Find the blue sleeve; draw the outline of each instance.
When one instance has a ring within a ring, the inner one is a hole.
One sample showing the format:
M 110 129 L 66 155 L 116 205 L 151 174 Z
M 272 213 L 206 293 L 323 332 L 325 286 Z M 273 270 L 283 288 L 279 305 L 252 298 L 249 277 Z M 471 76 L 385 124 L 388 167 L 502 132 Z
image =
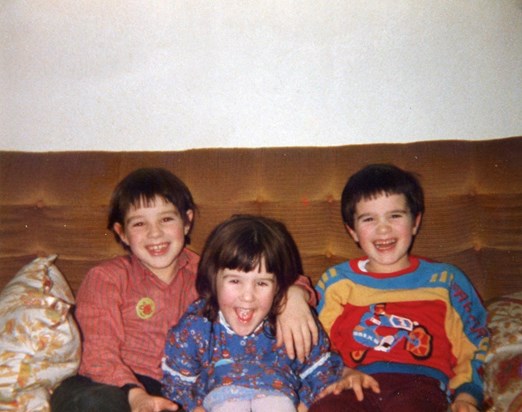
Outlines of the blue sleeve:
M 299 373 L 302 383 L 299 393 L 300 401 L 310 408 L 317 395 L 329 385 L 339 380 L 341 377 L 344 364 L 341 357 L 337 353 L 330 350 L 330 346 L 328 338 L 323 328 L 319 324 L 319 337 L 318 344 L 313 347 L 310 355 L 300 368 Z
M 210 322 L 198 314 L 198 309 L 201 305 L 200 300 L 189 308 L 178 324 L 169 330 L 167 337 L 162 365 L 163 377 L 161 382 L 163 395 L 169 399 L 181 405 L 187 410 L 192 410 L 203 401 L 202 384 L 200 380 L 200 375 L 203 365 L 202 355 L 209 344 Z
M 465 392 L 473 396 L 481 403 L 483 400 L 483 383 L 482 372 L 484 361 L 489 345 L 489 332 L 487 328 L 487 312 L 477 292 L 465 274 L 456 269 L 454 281 L 451 286 L 451 305 L 460 318 L 462 323 L 462 332 L 461 339 L 453 337 L 454 352 L 459 354 L 456 367 L 457 375 L 452 380 L 460 376 L 460 380 L 465 382 L 454 388 L 454 395 Z M 468 374 L 461 372 L 461 371 L 471 370 Z M 464 342 L 468 342 L 472 344 L 465 345 Z
M 315 286 L 315 291 L 317 295 L 318 299 L 317 306 L 316 304 L 316 308 L 317 314 L 321 312 L 324 306 L 324 297 L 326 289 L 326 284 L 325 282 L 328 278 L 328 273 L 326 270 L 321 276 Z

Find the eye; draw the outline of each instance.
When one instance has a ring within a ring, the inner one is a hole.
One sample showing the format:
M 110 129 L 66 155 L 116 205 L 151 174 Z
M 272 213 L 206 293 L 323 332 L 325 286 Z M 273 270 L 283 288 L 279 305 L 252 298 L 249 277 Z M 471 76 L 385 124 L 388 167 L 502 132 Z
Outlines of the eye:
M 373 221 L 374 219 L 371 217 L 366 217 L 361 220 L 364 223 L 368 223 Z
M 135 221 L 137 222 L 134 222 L 130 225 L 133 227 L 140 227 L 144 226 L 144 222 L 140 221 Z

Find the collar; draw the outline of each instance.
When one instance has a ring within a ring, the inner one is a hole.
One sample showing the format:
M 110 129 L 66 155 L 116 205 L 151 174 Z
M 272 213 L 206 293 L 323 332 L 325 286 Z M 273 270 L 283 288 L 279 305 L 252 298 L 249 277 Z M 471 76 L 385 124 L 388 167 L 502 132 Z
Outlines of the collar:
M 420 262 L 419 258 L 415 256 L 409 255 L 409 266 L 406 268 L 399 271 L 388 273 L 380 273 L 370 272 L 365 268 L 369 260 L 367 256 L 355 259 L 350 260 L 349 263 L 352 269 L 355 273 L 370 276 L 376 278 L 387 278 L 400 276 L 406 274 L 411 273 L 418 269 Z

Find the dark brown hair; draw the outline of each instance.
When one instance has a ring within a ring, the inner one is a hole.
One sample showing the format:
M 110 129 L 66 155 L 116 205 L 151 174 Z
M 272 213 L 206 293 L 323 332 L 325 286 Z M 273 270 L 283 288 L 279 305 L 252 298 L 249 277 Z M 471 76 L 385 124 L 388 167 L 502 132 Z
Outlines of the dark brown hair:
M 216 281 L 219 271 L 225 269 L 230 269 L 248 272 L 258 268 L 263 262 L 267 272 L 274 274 L 276 281 L 276 293 L 272 307 L 268 315 L 268 324 L 270 333 L 275 334 L 275 323 L 288 289 L 298 278 L 302 271 L 302 265 L 297 247 L 292 237 L 283 223 L 266 217 L 250 215 L 235 215 L 220 224 L 211 232 L 204 246 L 198 268 L 196 286 L 199 296 L 207 300 L 203 315 L 212 321 L 216 320 L 219 310 L 217 298 Z
M 403 170 L 392 164 L 370 164 L 351 176 L 346 184 L 342 193 L 341 202 L 341 212 L 343 220 L 351 229 L 354 229 L 354 217 L 357 203 L 362 200 L 369 200 L 381 194 L 389 195 L 394 194 L 403 194 L 406 199 L 407 205 L 414 218 L 424 211 L 424 196 L 422 187 L 418 179 L 414 173 Z
M 116 239 L 126 250 L 130 250 L 128 246 L 122 242 L 118 235 L 113 229 L 116 222 L 124 226 L 125 217 L 131 207 L 137 208 L 141 205 L 149 205 L 157 195 L 177 208 L 185 224 L 191 224 L 187 215 L 188 210 L 196 211 L 196 206 L 193 200 L 192 195 L 185 183 L 168 170 L 160 168 L 142 168 L 134 171 L 129 174 L 122 180 L 118 184 L 113 191 L 109 206 L 108 223 L 107 228 L 113 232 Z M 190 238 L 188 233 L 185 238 L 186 245 L 190 243 Z

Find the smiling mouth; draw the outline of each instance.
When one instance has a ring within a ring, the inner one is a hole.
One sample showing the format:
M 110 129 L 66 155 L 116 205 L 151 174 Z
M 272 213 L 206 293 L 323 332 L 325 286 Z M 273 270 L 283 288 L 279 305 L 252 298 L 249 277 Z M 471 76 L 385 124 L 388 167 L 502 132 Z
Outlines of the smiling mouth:
M 391 248 L 396 245 L 397 241 L 396 239 L 392 239 L 388 240 L 378 241 L 374 242 L 374 245 L 377 250 L 386 250 Z
M 147 246 L 147 250 L 152 254 L 160 254 L 167 250 L 168 246 L 168 243 L 162 243 L 160 244 Z

